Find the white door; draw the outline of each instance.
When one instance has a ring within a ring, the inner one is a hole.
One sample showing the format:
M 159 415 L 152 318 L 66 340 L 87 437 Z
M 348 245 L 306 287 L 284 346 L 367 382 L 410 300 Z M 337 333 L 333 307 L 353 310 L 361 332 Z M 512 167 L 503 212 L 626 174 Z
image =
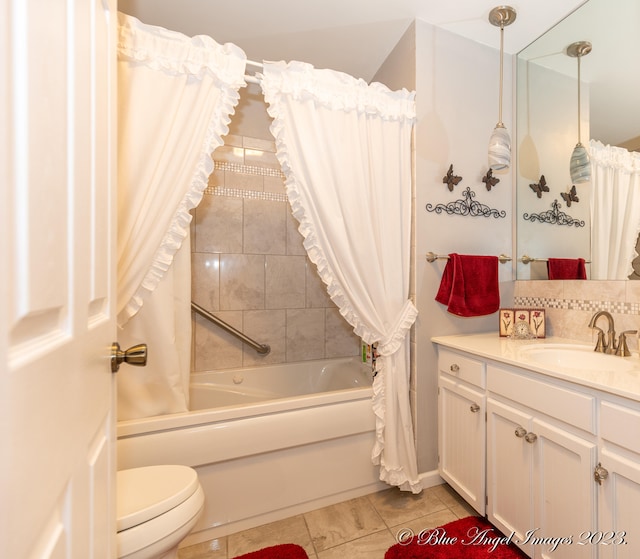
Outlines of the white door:
M 610 447 L 605 447 L 600 454 L 601 464 L 607 471 L 608 477 L 603 480 L 601 485 L 597 485 L 599 494 L 599 528 L 600 532 L 596 533 L 583 535 L 583 539 L 599 549 L 599 558 L 604 559 L 637 559 L 640 555 L 640 544 L 638 522 L 640 515 L 640 464 L 637 454 Z M 628 426 L 629 432 L 634 432 Z
M 593 475 L 597 451 L 596 443 L 568 432 L 564 427 L 539 419 L 534 419 L 531 431 L 537 436 L 532 444 L 534 455 L 534 523 L 532 527 L 540 537 L 566 538 L 571 535 L 573 543 L 559 543 L 557 547 L 550 545 L 534 545 L 534 557 L 544 559 L 595 559 L 598 555 L 598 545 L 581 545 L 580 540 L 580 533 L 596 532 L 596 485 Z
M 531 527 L 533 515 L 532 470 L 532 445 L 527 443 L 524 438 L 532 422 L 532 416 L 526 411 L 488 397 L 487 404 L 487 514 L 489 521 L 507 536 L 514 532 L 514 539 L 520 542 L 524 541 L 526 533 Z M 531 547 L 522 550 L 531 555 Z
M 485 452 L 486 447 L 485 430 L 485 401 L 483 392 L 440 373 L 439 380 L 439 440 L 439 473 L 481 516 L 485 514 Z
M 115 340 L 114 300 L 115 192 L 115 0 L 2 0 L 0 16 L 0 177 L 0 429 L 0 557 L 15 559 L 49 558 L 84 559 L 115 557 L 114 446 L 114 381 L 110 369 L 110 344 Z

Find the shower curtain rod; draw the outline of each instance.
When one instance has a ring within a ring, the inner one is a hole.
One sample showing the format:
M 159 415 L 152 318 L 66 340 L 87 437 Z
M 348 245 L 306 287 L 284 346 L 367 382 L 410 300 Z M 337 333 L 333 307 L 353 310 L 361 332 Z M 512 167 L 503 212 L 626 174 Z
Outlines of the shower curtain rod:
M 263 69 L 263 64 L 255 61 L 250 60 L 246 59 L 246 65 L 251 66 L 253 66 L 259 69 Z M 258 79 L 254 76 L 245 74 L 244 78 L 246 82 L 250 83 L 259 84 L 259 83 Z

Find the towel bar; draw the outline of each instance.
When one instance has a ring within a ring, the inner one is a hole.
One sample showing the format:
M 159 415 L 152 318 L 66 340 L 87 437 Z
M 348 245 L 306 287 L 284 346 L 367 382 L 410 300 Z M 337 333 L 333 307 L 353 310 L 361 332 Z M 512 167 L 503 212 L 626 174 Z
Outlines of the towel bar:
M 438 259 L 449 259 L 449 255 L 439 255 L 429 251 L 426 255 L 426 260 L 431 263 Z M 507 262 L 511 261 L 511 257 L 502 254 L 498 256 L 499 262 L 503 264 Z
M 519 259 L 522 263 L 527 264 L 534 262 L 548 262 L 548 258 L 534 258 L 527 255 L 524 255 Z M 591 261 L 589 260 L 585 260 L 585 263 L 591 263 Z

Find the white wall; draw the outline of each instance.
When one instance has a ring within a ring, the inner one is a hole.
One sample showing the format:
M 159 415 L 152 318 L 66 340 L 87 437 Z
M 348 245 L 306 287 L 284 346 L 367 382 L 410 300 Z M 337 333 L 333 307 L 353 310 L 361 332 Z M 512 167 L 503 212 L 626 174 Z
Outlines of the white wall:
M 435 335 L 497 330 L 497 314 L 475 318 L 461 318 L 447 312 L 445 308 L 434 300 L 446 261 L 426 262 L 426 252 L 496 255 L 503 253 L 512 257 L 513 189 L 511 171 L 493 173 L 501 180 L 489 193 L 481 179 L 488 170 L 487 143 L 498 118 L 499 51 L 418 21 L 416 25 L 416 90 L 418 120 L 416 131 L 416 283 L 418 315 L 415 331 L 415 344 L 418 459 L 420 472 L 437 469 L 437 370 L 436 353 L 430 338 Z M 446 203 L 462 198 L 462 190 L 468 186 L 476 193 L 475 200 L 507 213 L 505 218 L 462 216 L 430 213 L 425 210 L 426 204 Z M 511 57 L 505 57 L 503 121 L 513 137 L 511 90 Z M 499 264 L 500 275 L 501 305 L 510 306 L 513 300 L 513 264 Z M 464 178 L 451 193 L 442 179 L 451 163 L 454 167 L 454 172 Z
M 387 57 L 372 79 L 372 81 L 376 81 L 384 84 L 392 90 L 397 90 L 405 88 L 411 91 L 416 89 L 416 52 L 415 29 L 415 22 L 412 22 L 392 51 Z
M 273 137 L 269 129 L 273 121 L 267 112 L 267 106 L 264 100 L 264 96 L 259 84 L 250 84 L 240 90 L 240 98 L 230 122 L 229 127 L 229 135 L 243 136 L 273 141 Z

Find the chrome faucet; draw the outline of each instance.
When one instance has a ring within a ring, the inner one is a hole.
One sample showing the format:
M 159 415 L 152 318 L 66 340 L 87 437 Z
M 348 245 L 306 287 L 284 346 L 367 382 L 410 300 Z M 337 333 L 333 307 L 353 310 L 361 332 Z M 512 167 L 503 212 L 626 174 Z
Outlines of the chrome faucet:
M 590 328 L 597 330 L 597 342 L 594 351 L 598 352 L 611 354 L 615 352 L 618 346 L 615 337 L 615 331 L 614 320 L 611 314 L 606 311 L 597 311 L 592 317 L 589 324 Z M 607 339 L 605 339 L 603 330 L 596 325 L 597 321 L 602 315 L 608 320 L 608 326 Z

